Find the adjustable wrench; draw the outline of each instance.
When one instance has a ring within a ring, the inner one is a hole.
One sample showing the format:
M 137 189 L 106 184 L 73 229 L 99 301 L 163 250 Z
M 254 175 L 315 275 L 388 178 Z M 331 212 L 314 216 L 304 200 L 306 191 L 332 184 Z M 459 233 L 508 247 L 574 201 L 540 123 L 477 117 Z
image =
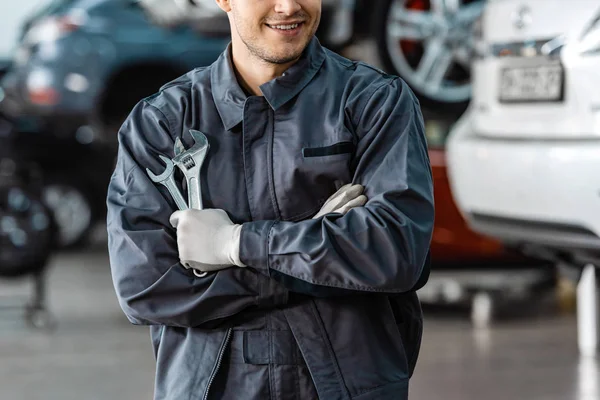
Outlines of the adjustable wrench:
M 159 155 L 159 158 L 165 163 L 166 167 L 165 171 L 161 174 L 157 176 L 154 174 L 146 167 L 146 171 L 150 178 L 153 182 L 162 184 L 166 187 L 180 210 L 189 209 L 184 198 L 176 184 L 174 177 L 174 162 L 168 158 L 162 155 Z
M 196 209 L 201 210 L 203 207 L 201 192 L 201 183 L 200 176 L 201 168 L 209 148 L 209 144 L 207 138 L 202 132 L 190 129 L 190 133 L 195 143 L 191 148 L 186 150 L 179 137 L 175 140 L 174 149 L 175 157 L 172 162 L 179 167 L 186 178 L 188 194 L 189 205 L 191 209 Z M 193 274 L 201 278 L 207 276 L 208 272 L 200 272 L 192 267 Z M 190 266 L 183 263 L 186 268 L 190 268 Z
M 202 132 L 195 130 L 189 130 L 190 133 L 195 142 L 193 146 L 186 150 L 179 138 L 176 139 L 174 147 L 175 155 L 172 162 L 180 168 L 186 178 L 188 195 L 188 204 L 191 209 L 203 209 L 201 190 L 200 172 L 207 153 L 209 149 L 209 144 L 207 138 Z

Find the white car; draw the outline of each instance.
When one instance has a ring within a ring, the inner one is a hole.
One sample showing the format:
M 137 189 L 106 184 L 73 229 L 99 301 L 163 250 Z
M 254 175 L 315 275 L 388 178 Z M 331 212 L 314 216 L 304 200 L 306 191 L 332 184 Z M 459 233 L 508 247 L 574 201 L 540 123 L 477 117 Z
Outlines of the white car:
M 567 7 L 563 0 L 490 0 L 482 16 L 480 47 L 483 54 L 473 64 L 473 97 L 469 108 L 450 133 L 447 151 L 452 189 L 458 205 L 470 225 L 477 231 L 500 238 L 515 245 L 531 245 L 552 250 L 562 248 L 578 257 L 600 252 L 600 2 L 593 0 L 570 0 Z
M 456 203 L 470 227 L 477 232 L 494 237 L 534 255 L 568 263 L 573 266 L 600 265 L 600 2 L 596 0 L 493 0 L 488 2 L 480 20 L 478 46 L 480 54 L 472 66 L 473 80 L 472 103 L 450 132 L 447 149 L 449 178 Z

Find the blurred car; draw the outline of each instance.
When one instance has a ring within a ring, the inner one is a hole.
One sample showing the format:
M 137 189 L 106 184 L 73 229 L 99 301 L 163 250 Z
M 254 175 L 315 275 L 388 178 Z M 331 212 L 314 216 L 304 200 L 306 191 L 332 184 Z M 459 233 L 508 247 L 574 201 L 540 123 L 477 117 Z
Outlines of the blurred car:
M 448 154 L 451 188 L 457 204 L 471 229 L 538 257 L 580 265 L 592 262 L 599 266 L 600 242 L 600 204 L 597 172 L 600 168 L 600 19 L 600 4 L 584 0 L 571 0 L 567 6 L 560 0 L 505 0 L 489 1 L 482 18 L 479 46 L 481 54 L 474 64 L 473 99 L 469 109 L 457 123 L 449 137 Z
M 187 24 L 163 26 L 154 22 L 143 2 L 135 0 L 52 0 L 49 5 L 32 16 L 26 24 L 12 67 L 1 82 L 6 98 L 0 104 L 0 110 L 13 117 L 33 119 L 40 129 L 71 137 L 79 127 L 91 125 L 97 135 L 116 129 L 137 101 L 155 92 L 160 86 L 194 68 L 211 64 L 223 50 L 228 42 L 227 37 L 210 37 L 200 34 Z
M 53 0 L 30 16 L 24 24 L 21 40 L 12 64 L 1 81 L 0 112 L 14 124 L 18 140 L 13 143 L 17 152 L 35 156 L 49 171 L 46 198 L 56 215 L 59 228 L 59 246 L 67 247 L 83 242 L 96 222 L 104 219 L 105 191 L 114 157 L 113 149 L 105 146 L 114 146 L 115 132 L 137 101 L 156 92 L 160 86 L 194 68 L 210 64 L 220 55 L 229 41 L 227 36 L 211 37 L 197 33 L 190 24 L 160 24 L 154 20 L 151 11 L 142 0 Z

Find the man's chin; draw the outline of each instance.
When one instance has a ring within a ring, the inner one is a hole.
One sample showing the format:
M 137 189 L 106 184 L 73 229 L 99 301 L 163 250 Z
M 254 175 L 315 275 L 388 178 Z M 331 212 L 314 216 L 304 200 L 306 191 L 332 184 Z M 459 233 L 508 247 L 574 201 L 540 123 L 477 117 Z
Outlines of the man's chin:
M 286 64 L 294 61 L 301 57 L 302 53 L 306 49 L 307 45 L 306 43 L 304 46 L 298 47 L 293 49 L 289 49 L 286 51 L 279 54 L 272 54 L 265 60 L 274 64 Z
M 301 56 L 301 51 L 300 53 L 292 55 L 280 56 L 275 56 L 265 60 L 266 61 L 272 64 L 274 64 L 281 65 L 290 63 L 296 60 Z

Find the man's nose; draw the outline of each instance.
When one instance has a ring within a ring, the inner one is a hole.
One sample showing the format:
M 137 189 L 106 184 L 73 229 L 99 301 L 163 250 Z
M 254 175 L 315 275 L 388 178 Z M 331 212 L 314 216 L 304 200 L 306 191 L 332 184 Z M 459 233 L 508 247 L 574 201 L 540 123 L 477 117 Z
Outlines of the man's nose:
M 295 0 L 278 0 L 276 1 L 275 10 L 278 14 L 279 13 L 287 15 L 292 15 L 302 9 L 299 3 Z

